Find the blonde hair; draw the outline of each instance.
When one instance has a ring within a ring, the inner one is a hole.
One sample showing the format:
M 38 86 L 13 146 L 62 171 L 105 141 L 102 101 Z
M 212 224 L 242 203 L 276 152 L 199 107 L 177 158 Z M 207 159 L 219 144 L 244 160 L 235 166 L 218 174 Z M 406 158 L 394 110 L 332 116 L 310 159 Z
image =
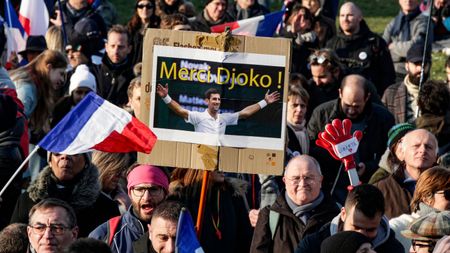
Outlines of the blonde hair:
M 61 30 L 62 29 L 56 26 L 51 26 L 45 35 L 45 39 L 47 44 L 48 49 L 53 50 L 55 50 L 63 53 L 65 52 L 65 48 L 63 46 L 63 40 Z
M 104 187 L 112 177 L 118 174 L 124 175 L 129 167 L 133 162 L 131 155 L 127 153 L 113 153 L 97 151 L 94 151 L 92 157 L 92 162 L 97 168 L 99 172 L 99 182 L 101 186 L 102 190 L 104 190 Z

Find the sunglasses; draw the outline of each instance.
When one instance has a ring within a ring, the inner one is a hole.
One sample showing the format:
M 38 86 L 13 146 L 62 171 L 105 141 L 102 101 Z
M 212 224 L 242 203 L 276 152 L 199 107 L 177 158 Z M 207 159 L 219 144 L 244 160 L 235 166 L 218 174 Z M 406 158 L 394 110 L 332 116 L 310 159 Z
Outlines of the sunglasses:
M 320 65 L 327 61 L 331 61 L 324 55 L 320 55 L 312 54 L 311 56 L 310 54 L 309 60 L 310 64 L 320 64 Z
M 149 9 L 153 9 L 154 7 L 154 5 L 150 4 L 139 4 L 136 6 L 138 9 L 142 9 L 144 8 Z
M 435 194 L 443 194 L 445 199 L 448 200 L 450 200 L 450 189 L 445 189 L 447 190 L 443 190 L 435 192 Z

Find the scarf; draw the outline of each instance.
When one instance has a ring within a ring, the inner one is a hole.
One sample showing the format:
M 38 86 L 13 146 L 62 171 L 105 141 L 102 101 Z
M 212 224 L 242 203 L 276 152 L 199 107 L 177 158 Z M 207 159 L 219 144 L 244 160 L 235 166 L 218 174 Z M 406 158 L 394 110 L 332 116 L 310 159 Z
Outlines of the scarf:
M 292 210 L 294 215 L 300 219 L 304 224 L 306 224 L 311 215 L 311 211 L 315 208 L 322 202 L 324 198 L 324 195 L 321 191 L 319 195 L 313 202 L 303 205 L 299 206 L 292 201 L 288 195 L 286 191 L 285 193 L 285 198 L 288 205 Z
M 404 80 L 404 83 L 407 89 L 407 93 L 408 93 L 407 97 L 406 110 L 406 116 L 407 122 L 414 122 L 415 120 L 415 112 L 416 112 L 418 108 L 417 101 L 419 94 L 419 88 L 416 84 L 411 83 L 407 75 Z
M 399 36 L 401 42 L 402 41 L 407 41 L 411 39 L 410 30 L 410 21 L 417 17 L 421 12 L 418 6 L 414 11 L 405 15 L 402 11 L 395 17 L 392 31 L 392 35 L 395 36 Z
M 290 127 L 294 132 L 301 147 L 302 154 L 308 154 L 309 148 L 309 139 L 305 126 L 306 121 L 304 120 L 302 123 L 298 124 L 293 124 L 289 122 L 287 122 L 288 127 Z

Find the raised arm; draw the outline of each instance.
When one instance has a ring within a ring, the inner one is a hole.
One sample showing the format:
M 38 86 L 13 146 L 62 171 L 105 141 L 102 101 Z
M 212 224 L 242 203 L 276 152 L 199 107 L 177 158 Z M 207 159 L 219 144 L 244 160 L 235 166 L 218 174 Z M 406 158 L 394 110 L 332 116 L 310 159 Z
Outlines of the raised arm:
M 239 119 L 244 119 L 249 117 L 269 104 L 273 103 L 279 100 L 280 99 L 280 95 L 278 91 L 275 91 L 269 94 L 268 90 L 266 94 L 265 93 L 265 98 L 257 103 L 251 105 L 244 108 L 243 110 L 239 111 Z
M 174 113 L 186 120 L 188 119 L 189 111 L 181 107 L 181 105 L 172 99 L 168 94 L 168 85 L 163 86 L 159 83 L 156 88 L 156 92 Z

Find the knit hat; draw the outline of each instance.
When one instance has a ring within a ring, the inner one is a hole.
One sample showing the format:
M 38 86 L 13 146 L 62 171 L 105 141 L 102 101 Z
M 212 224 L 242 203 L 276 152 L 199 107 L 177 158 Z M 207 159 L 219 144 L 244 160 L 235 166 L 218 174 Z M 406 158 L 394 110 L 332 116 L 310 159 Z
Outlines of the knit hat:
M 394 125 L 388 132 L 388 140 L 387 145 L 389 149 L 389 150 L 393 152 L 392 147 L 393 149 L 394 144 L 395 144 L 404 136 L 410 131 L 414 130 L 415 128 L 415 126 L 409 123 L 399 123 L 401 124 Z
M 204 3 L 203 7 L 205 7 L 214 0 L 204 0 L 203 3 Z M 228 5 L 228 0 L 225 0 L 226 4 L 227 7 Z
M 329 237 L 322 242 L 321 247 L 321 253 L 355 253 L 359 249 L 362 244 L 366 243 L 370 243 L 370 239 L 360 233 L 353 231 L 343 231 Z
M 159 168 L 155 166 L 142 164 L 132 169 L 129 173 L 127 177 L 128 184 L 127 185 L 128 193 L 130 196 L 131 188 L 134 186 L 139 184 L 143 184 L 143 183 L 156 185 L 162 187 L 168 192 L 169 183 L 168 176 Z
M 450 211 L 436 211 L 428 214 L 417 219 L 411 223 L 408 230 L 401 231 L 401 234 L 406 238 L 422 240 L 439 239 L 446 235 L 450 235 Z
M 85 64 L 77 66 L 77 67 L 72 75 L 70 79 L 69 94 L 73 94 L 71 93 L 77 88 L 81 87 L 85 87 L 90 89 L 94 92 L 96 92 L 96 81 L 94 76 L 91 72 L 90 74 L 89 68 Z

